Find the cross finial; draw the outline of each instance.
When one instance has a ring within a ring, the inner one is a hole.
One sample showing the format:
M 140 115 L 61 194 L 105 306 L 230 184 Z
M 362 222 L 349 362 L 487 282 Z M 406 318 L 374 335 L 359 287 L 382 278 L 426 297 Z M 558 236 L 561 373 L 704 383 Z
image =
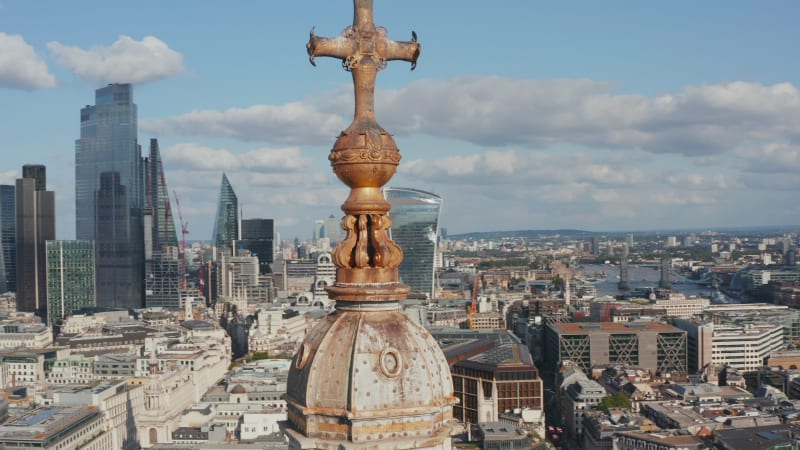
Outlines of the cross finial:
M 341 59 L 344 69 L 352 72 L 355 88 L 355 122 L 362 118 L 374 118 L 374 91 L 377 72 L 386 66 L 387 61 L 400 60 L 412 62 L 411 70 L 415 69 L 421 48 L 413 31 L 411 41 L 394 41 L 388 38 L 386 28 L 376 27 L 373 18 L 373 0 L 354 0 L 354 16 L 353 25 L 345 29 L 341 36 L 333 38 L 317 37 L 312 27 L 307 48 L 311 64 L 315 65 L 315 56 L 326 56 Z

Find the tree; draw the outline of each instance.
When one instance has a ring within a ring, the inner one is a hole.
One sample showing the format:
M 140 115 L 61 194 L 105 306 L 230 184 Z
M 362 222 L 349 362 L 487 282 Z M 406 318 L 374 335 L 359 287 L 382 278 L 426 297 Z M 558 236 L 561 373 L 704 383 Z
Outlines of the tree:
M 631 404 L 630 400 L 623 392 L 619 392 L 613 395 L 609 395 L 603 398 L 598 405 L 597 409 L 607 413 L 610 408 L 630 408 Z

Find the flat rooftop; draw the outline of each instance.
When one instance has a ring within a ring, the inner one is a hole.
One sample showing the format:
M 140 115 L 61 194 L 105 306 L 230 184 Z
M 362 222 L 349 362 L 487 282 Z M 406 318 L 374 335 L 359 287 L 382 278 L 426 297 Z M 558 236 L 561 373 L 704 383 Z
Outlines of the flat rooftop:
M 585 334 L 594 332 L 617 333 L 634 333 L 638 331 L 677 332 L 683 332 L 683 330 L 677 328 L 660 322 L 650 321 L 644 321 L 640 322 L 628 322 L 624 323 L 604 322 L 555 323 L 549 325 L 561 334 Z

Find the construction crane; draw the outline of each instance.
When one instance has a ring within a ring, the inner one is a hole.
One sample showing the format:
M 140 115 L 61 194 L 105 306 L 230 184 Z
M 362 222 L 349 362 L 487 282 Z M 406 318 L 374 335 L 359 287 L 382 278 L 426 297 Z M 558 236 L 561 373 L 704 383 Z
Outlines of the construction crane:
M 181 228 L 181 234 L 182 236 L 180 244 L 181 248 L 181 270 L 182 290 L 184 293 L 187 289 L 186 258 L 186 237 L 189 233 L 188 226 L 188 222 L 183 219 L 181 211 L 179 198 L 176 191 L 172 191 L 174 196 L 179 217 L 179 221 Z

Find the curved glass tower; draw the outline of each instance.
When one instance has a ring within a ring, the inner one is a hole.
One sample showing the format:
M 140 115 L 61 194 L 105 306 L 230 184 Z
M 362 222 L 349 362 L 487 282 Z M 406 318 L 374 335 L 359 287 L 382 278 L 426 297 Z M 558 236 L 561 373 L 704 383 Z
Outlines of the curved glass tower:
M 218 248 L 232 248 L 233 242 L 239 240 L 238 225 L 238 199 L 226 175 L 223 173 L 219 199 L 213 234 L 213 244 Z
M 412 293 L 420 293 L 432 298 L 434 294 L 434 264 L 437 248 L 439 220 L 442 202 L 442 198 L 432 193 L 410 188 L 390 188 L 384 190 L 385 197 L 391 206 L 390 216 L 392 220 L 391 237 L 403 250 L 403 260 L 399 267 L 401 282 L 410 286 Z

